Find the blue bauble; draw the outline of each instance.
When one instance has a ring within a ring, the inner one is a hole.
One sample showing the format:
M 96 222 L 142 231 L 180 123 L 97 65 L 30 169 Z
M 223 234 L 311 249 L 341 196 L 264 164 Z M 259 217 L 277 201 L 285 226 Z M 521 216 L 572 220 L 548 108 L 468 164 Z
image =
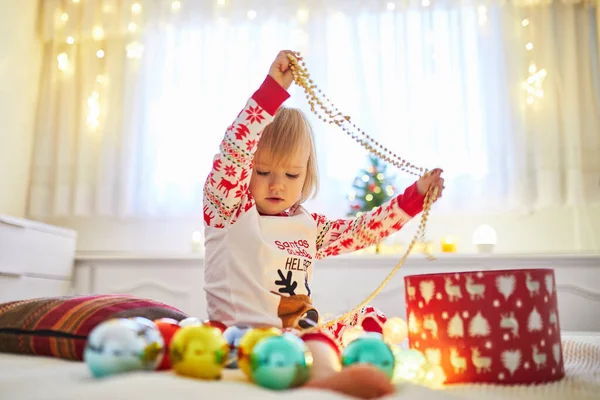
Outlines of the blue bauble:
M 382 336 L 377 333 L 367 333 L 348 344 L 342 351 L 342 366 L 345 367 L 356 364 L 365 363 L 374 365 L 384 372 L 391 380 L 394 374 L 395 358 L 391 349 L 383 340 Z
M 250 357 L 251 367 L 253 380 L 259 385 L 266 388 L 277 390 L 281 390 L 301 386 L 308 380 L 310 367 L 312 362 L 312 358 L 306 345 L 301 339 L 294 335 L 286 333 L 280 336 L 274 336 L 263 339 L 255 345 Z
M 237 369 L 238 367 L 237 361 L 239 345 L 242 338 L 248 331 L 253 328 L 249 325 L 243 325 L 234 325 L 229 327 L 224 331 L 223 336 L 226 339 L 229 346 L 229 355 L 227 363 L 225 368 L 233 369 Z
M 89 334 L 84 351 L 84 359 L 93 376 L 98 378 L 125 372 L 139 370 L 155 370 L 162 359 L 164 352 L 164 340 L 153 322 L 148 320 L 117 318 L 100 323 Z

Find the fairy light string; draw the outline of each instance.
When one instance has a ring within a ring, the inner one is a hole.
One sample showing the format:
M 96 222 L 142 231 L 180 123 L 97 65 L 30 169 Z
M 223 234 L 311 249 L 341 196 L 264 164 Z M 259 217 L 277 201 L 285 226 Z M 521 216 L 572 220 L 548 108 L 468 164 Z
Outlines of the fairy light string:
M 406 172 L 421 177 L 430 174 L 428 170 L 410 163 L 375 140 L 359 128 L 352 122 L 350 117 L 341 113 L 314 83 L 309 74 L 300 52 L 287 53 L 295 83 L 303 89 L 312 112 L 322 121 L 339 126 L 343 131 L 370 153 Z M 348 323 L 355 313 L 368 304 L 380 293 L 405 262 L 418 240 L 423 240 L 431 206 L 438 196 L 438 188 L 436 187 L 427 191 L 424 198 L 423 210 L 419 226 L 406 251 L 394 268 L 376 289 L 358 305 L 349 311 L 337 317 L 321 323 L 315 329 L 330 327 L 339 322 Z M 427 255 L 430 260 L 434 259 L 433 255 L 429 252 Z

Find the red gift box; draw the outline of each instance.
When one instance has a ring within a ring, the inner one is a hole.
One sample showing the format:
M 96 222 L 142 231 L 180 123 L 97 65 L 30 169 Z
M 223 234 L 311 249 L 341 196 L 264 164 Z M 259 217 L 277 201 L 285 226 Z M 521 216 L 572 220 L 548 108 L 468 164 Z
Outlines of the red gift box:
M 446 374 L 446 383 L 464 383 L 483 382 L 505 384 L 528 384 L 560 380 L 564 373 L 554 271 L 550 269 L 522 269 L 415 275 L 405 277 L 405 295 L 410 347 L 422 352 L 430 363 L 440 365 Z

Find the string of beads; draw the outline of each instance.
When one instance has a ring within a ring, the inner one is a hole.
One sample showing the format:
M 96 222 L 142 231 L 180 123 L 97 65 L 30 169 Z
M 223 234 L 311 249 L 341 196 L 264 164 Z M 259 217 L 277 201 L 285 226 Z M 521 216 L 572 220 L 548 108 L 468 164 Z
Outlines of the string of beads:
M 370 153 L 406 172 L 421 177 L 431 172 L 410 163 L 379 143 L 359 128 L 352 122 L 350 117 L 341 113 L 314 83 L 307 70 L 305 62 L 299 52 L 287 53 L 295 83 L 303 88 L 312 112 L 321 120 L 330 124 L 336 124 L 348 135 Z M 380 293 L 405 262 L 418 240 L 424 241 L 425 231 L 431 206 L 439 194 L 437 187 L 425 193 L 422 216 L 418 228 L 405 253 L 393 269 L 378 287 L 365 299 L 353 309 L 335 318 L 321 323 L 315 329 L 332 326 L 338 322 L 348 323 L 355 313 L 368 304 Z M 427 253 L 428 259 L 434 259 L 431 253 Z

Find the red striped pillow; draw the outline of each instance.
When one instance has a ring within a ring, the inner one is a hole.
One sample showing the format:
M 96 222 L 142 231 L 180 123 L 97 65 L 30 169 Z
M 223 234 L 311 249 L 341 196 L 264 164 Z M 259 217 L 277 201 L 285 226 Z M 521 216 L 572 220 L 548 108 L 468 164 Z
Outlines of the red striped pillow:
M 104 321 L 113 318 L 143 317 L 153 320 L 160 318 L 172 318 L 179 321 L 187 317 L 186 314 L 174 307 L 158 302 L 133 296 L 117 295 L 95 295 L 91 296 L 79 296 L 40 298 L 0 304 L 0 352 L 47 356 L 75 360 L 82 360 L 83 352 L 88 335 L 95 326 Z

